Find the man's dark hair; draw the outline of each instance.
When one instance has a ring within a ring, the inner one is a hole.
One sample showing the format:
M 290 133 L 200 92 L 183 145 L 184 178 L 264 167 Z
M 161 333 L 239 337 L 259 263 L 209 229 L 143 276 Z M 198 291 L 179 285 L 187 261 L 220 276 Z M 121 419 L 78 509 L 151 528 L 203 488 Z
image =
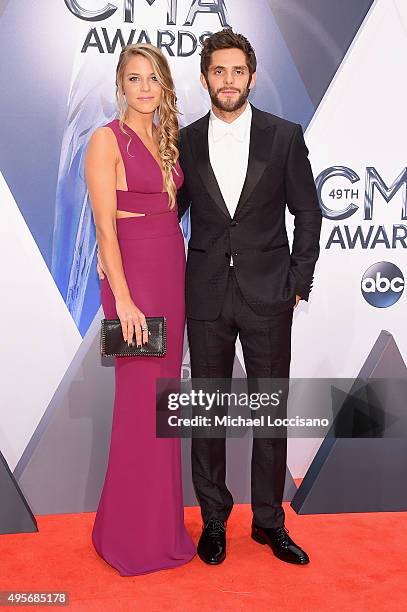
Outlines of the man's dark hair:
M 214 51 L 226 49 L 236 48 L 242 50 L 245 54 L 250 77 L 249 83 L 250 83 L 252 74 L 256 71 L 257 62 L 254 50 L 247 38 L 240 34 L 234 33 L 232 29 L 227 28 L 213 34 L 206 39 L 203 44 L 201 54 L 201 73 L 207 78 L 212 55 Z

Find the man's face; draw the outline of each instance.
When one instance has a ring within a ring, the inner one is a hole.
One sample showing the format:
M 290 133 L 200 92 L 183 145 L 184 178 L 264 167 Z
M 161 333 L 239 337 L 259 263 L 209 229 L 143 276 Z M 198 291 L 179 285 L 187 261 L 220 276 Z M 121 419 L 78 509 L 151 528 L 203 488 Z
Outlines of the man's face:
M 212 53 L 207 79 L 201 73 L 201 83 L 208 91 L 213 105 L 220 110 L 227 112 L 235 112 L 244 105 L 248 97 L 250 90 L 254 85 L 256 80 L 256 73 L 253 73 L 251 81 L 249 84 L 249 71 L 245 54 L 242 50 L 235 48 L 230 49 L 218 50 Z

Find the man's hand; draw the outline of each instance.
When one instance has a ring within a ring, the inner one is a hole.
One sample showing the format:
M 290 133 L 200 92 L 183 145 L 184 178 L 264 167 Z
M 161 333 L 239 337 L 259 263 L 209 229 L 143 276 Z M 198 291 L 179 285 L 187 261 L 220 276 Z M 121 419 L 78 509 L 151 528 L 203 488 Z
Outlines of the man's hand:
M 298 305 L 301 299 L 301 296 L 297 294 L 296 297 L 296 302 L 293 308 L 295 309 Z
M 101 260 L 98 248 L 97 251 L 97 272 L 100 280 L 103 280 L 105 277 L 104 271 Z

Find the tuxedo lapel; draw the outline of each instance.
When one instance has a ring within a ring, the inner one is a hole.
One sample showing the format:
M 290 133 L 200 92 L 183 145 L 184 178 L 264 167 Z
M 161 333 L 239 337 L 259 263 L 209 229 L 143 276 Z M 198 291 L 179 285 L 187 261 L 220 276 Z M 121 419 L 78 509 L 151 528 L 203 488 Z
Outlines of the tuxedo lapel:
M 271 150 L 275 127 L 268 122 L 264 113 L 252 106 L 252 120 L 251 127 L 248 165 L 246 177 L 235 213 L 234 218 L 240 213 L 263 174 L 271 156 Z
M 252 106 L 252 120 L 251 124 L 248 166 L 245 180 L 236 210 L 233 219 L 239 214 L 262 176 L 271 156 L 271 150 L 275 128 L 267 119 L 265 113 Z M 223 197 L 211 165 L 209 157 L 208 132 L 210 114 L 209 113 L 194 125 L 192 141 L 192 151 L 197 169 L 210 196 L 226 217 L 232 219 Z
M 208 135 L 209 117 L 209 112 L 196 124 L 193 131 L 192 146 L 192 151 L 196 164 L 197 169 L 210 196 L 223 213 L 230 219 L 230 214 L 221 192 L 210 162 L 209 155 Z

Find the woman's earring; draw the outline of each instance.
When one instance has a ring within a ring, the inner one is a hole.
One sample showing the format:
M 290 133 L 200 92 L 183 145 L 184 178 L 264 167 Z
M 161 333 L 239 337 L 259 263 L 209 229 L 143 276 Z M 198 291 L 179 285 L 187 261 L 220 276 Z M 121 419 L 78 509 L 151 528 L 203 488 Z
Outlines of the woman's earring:
M 120 92 L 120 94 L 118 98 L 118 107 L 119 115 L 120 117 L 124 117 L 124 116 L 127 111 L 127 104 L 124 92 Z

